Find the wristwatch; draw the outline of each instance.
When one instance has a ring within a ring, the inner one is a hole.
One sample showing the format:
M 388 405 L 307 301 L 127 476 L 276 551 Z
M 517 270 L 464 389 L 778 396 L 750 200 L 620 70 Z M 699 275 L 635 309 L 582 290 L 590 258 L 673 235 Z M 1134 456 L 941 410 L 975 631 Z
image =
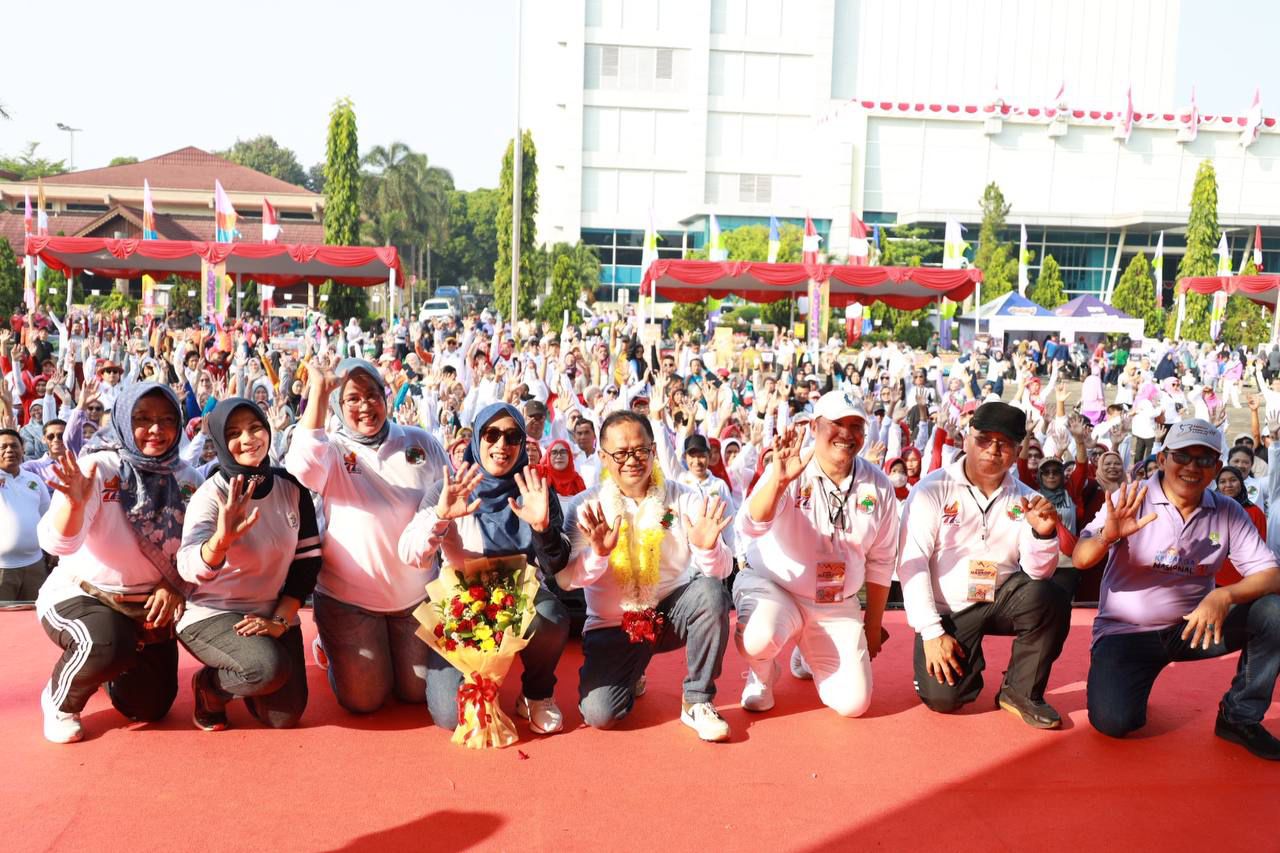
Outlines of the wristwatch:
M 288 620 L 283 617 L 284 616 L 276 615 L 271 617 L 270 621 L 278 624 L 282 626 L 287 630 L 288 630 L 290 626 Z

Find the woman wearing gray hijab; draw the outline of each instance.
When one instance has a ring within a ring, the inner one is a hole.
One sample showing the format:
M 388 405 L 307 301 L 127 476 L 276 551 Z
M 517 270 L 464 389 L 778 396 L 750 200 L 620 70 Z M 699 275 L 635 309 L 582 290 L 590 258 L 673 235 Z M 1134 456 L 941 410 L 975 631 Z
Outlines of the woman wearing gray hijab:
M 331 370 L 324 355 L 308 364 L 308 395 L 305 409 L 295 428 L 285 460 L 286 470 L 323 499 L 324 531 L 321 568 L 314 597 L 314 614 L 319 638 L 312 648 L 318 664 L 327 667 L 330 684 L 341 706 L 357 714 L 378 710 L 392 694 L 403 702 L 424 703 L 429 649 L 415 634 L 419 624 L 411 613 L 424 598 L 433 567 L 408 564 L 397 555 L 400 534 L 410 524 L 425 492 L 439 480 L 449 460 L 437 439 L 424 430 L 391 422 L 387 389 L 377 368 L 362 359 L 347 358 Z M 331 430 L 325 430 L 326 411 L 330 414 Z

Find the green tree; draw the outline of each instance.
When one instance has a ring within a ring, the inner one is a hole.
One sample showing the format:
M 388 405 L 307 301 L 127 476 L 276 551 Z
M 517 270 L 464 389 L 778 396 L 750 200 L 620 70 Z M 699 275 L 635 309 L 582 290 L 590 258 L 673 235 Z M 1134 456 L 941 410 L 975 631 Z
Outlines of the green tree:
M 1186 250 L 1178 265 L 1176 278 L 1211 276 L 1216 273 L 1217 261 L 1214 254 L 1219 238 L 1217 214 L 1217 187 L 1215 171 L 1211 160 L 1204 160 L 1198 168 L 1193 188 L 1186 240 Z M 1209 341 L 1211 297 L 1187 291 L 1181 333 L 1184 340 Z M 1172 340 L 1177 324 L 1177 307 L 1169 312 L 1165 335 Z
M 1068 301 L 1064 289 L 1064 284 L 1058 264 L 1051 254 L 1046 254 L 1041 265 L 1039 273 L 1035 283 L 1030 287 L 1028 295 L 1031 300 L 1046 308 L 1052 309 Z
M 323 194 L 325 190 L 325 163 L 321 162 L 312 165 L 307 171 L 305 180 L 302 185 L 313 193 Z
M 291 149 L 281 146 L 272 136 L 263 134 L 248 140 L 238 140 L 228 149 L 214 153 L 232 162 L 272 176 L 297 186 L 303 186 L 307 179 L 307 173 L 300 164 L 295 153 Z
M 529 281 L 536 247 L 534 223 L 538 202 L 536 149 L 531 132 L 525 130 L 521 144 L 522 170 L 520 241 L 520 288 L 517 310 L 518 317 L 523 319 L 532 315 L 537 284 Z M 496 217 L 497 251 L 493 282 L 494 306 L 499 315 L 504 317 L 511 312 L 511 300 L 513 213 L 512 204 L 514 181 L 514 141 L 508 145 L 503 159 L 499 188 L 499 204 Z M 514 322 L 516 318 L 507 318 Z
M 65 274 L 51 268 L 46 268 L 42 277 L 37 282 L 37 296 L 40 306 L 51 306 L 57 314 L 61 315 L 65 313 L 67 280 Z M 83 287 L 78 277 L 73 294 L 73 302 L 80 303 L 84 301 Z
M 453 178 L 447 170 L 431 166 L 425 154 L 414 152 L 403 142 L 395 142 L 388 146 L 375 146 L 362 158 L 366 169 L 361 178 L 361 208 L 365 213 L 362 231 L 369 242 L 396 246 L 407 259 L 411 269 L 416 269 L 416 261 L 426 245 L 443 243 L 448 235 L 450 194 L 453 190 Z
M 0 170 L 11 172 L 18 175 L 18 180 L 28 180 L 65 173 L 67 169 L 64 160 L 50 160 L 36 156 L 36 152 L 39 146 L 39 142 L 29 142 L 21 155 L 14 157 L 0 157 Z
M 139 159 L 134 156 L 119 156 L 111 159 L 107 165 L 110 167 L 133 164 L 138 163 Z
M 881 246 L 879 264 L 887 266 L 919 267 L 939 254 L 942 248 L 927 239 L 928 229 L 906 224 L 887 230 Z M 871 304 L 869 311 L 872 320 L 879 320 L 882 328 L 892 330 L 893 339 L 917 347 L 927 346 L 934 329 L 929 319 L 932 309 L 928 307 L 915 310 L 903 310 L 891 308 L 881 302 Z M 843 323 L 842 314 L 838 320 Z
M 1006 226 L 1006 218 L 1012 206 L 1006 201 L 998 185 L 993 182 L 987 185 L 980 200 L 982 219 L 979 231 L 978 244 L 974 257 L 973 266 L 982 271 L 984 276 L 981 290 L 982 300 L 986 302 L 1003 295 L 1016 287 L 1018 263 L 1016 248 L 1010 243 L 1002 242 L 1000 237 Z
M 1271 313 L 1242 295 L 1236 294 L 1228 298 L 1220 340 L 1233 347 L 1243 344 L 1252 347 L 1269 342 L 1271 333 Z M 1245 264 L 1244 275 L 1257 275 L 1257 269 L 1251 257 Z
M 678 303 L 673 307 L 670 334 L 675 335 L 688 331 L 696 335 L 702 334 L 705 328 L 707 313 L 707 304 L 705 299 L 699 302 L 687 303 Z
M 763 225 L 745 225 L 725 232 L 723 238 L 729 260 L 766 262 L 768 257 L 769 228 Z M 800 263 L 803 255 L 803 229 L 791 223 L 781 225 L 779 233 L 779 249 L 777 263 Z M 781 329 L 789 328 L 794 309 L 794 300 L 788 298 L 761 305 L 760 322 L 776 325 Z M 689 256 L 704 259 L 708 256 L 708 247 L 704 247 Z
M 197 283 L 174 276 L 170 276 L 165 282 L 170 286 L 168 293 L 168 310 L 174 312 L 179 322 L 185 324 L 192 324 L 199 318 L 203 310 L 198 291 Z
M 490 187 L 469 191 L 454 190 L 449 195 L 448 239 L 442 244 L 432 244 L 436 253 L 433 264 L 433 276 L 442 283 L 454 285 L 466 283 L 477 289 L 490 289 L 495 279 L 494 270 L 498 253 L 497 217 L 500 206 L 499 191 Z
M 538 314 L 538 318 L 552 323 L 555 329 L 562 322 L 565 309 L 569 312 L 570 322 L 574 324 L 581 322 L 581 312 L 578 306 L 579 299 L 586 293 L 592 293 L 599 282 L 600 270 L 600 260 L 591 248 L 580 242 L 575 245 L 560 243 L 553 247 L 548 255 L 551 265 L 551 293 L 543 298 Z
M 17 258 L 11 245 L 8 240 L 0 237 L 0 316 L 7 318 L 23 301 L 23 269 L 18 263 Z
M 1153 338 L 1164 334 L 1165 322 L 1165 312 L 1156 305 L 1151 266 L 1144 253 L 1135 255 L 1118 282 L 1112 297 L 1112 305 L 1134 317 L 1144 319 L 1144 336 Z
M 356 119 L 351 99 L 345 98 L 336 103 L 331 113 L 326 147 L 324 233 L 326 245 L 351 245 L 357 242 L 359 235 L 360 162 Z M 318 307 L 329 316 L 336 319 L 365 316 L 367 303 L 365 289 L 337 284 L 329 280 L 322 287 L 322 293 L 328 297 L 327 303 Z

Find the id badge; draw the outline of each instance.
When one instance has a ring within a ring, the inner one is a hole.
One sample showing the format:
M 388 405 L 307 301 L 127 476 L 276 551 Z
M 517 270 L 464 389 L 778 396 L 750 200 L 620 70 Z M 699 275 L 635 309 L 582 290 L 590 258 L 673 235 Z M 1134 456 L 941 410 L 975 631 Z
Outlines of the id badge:
M 817 563 L 815 601 L 819 604 L 828 604 L 839 603 L 844 600 L 844 593 L 846 570 L 845 562 L 840 561 L 826 561 Z
M 995 562 L 986 560 L 969 560 L 968 571 L 967 602 L 994 602 L 997 576 L 997 566 Z

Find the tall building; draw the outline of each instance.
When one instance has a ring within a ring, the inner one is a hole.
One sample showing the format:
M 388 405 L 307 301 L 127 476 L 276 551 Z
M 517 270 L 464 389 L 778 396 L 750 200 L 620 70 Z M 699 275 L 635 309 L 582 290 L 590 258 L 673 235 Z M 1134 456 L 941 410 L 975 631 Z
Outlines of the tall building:
M 586 241 L 601 253 L 603 288 L 633 287 L 640 281 L 643 234 L 651 213 L 661 235 L 659 255 L 674 256 L 705 244 L 712 213 L 723 228 L 812 216 L 831 256 L 846 255 L 850 216 L 884 226 L 912 223 L 926 227 L 939 242 L 947 219 L 963 222 L 975 242 L 982 189 L 994 180 L 1011 204 L 1010 235 L 1025 223 L 1038 260 L 1049 252 L 1060 263 L 1070 292 L 1106 292 L 1135 251 L 1149 251 L 1163 229 L 1172 279 L 1198 163 L 1212 158 L 1219 175 L 1219 216 L 1237 259 L 1251 246 L 1255 224 L 1277 232 L 1263 243 L 1280 247 L 1280 216 L 1267 201 L 1275 196 L 1280 133 L 1268 118 L 1251 144 L 1241 144 L 1250 92 L 1242 91 L 1239 115 L 1191 117 L 1190 92 L 1175 92 L 1180 3 L 1176 0 L 559 0 L 526 5 L 521 34 L 521 114 L 538 147 L 540 202 L 537 220 L 539 242 Z M 1122 130 L 1131 102 L 1134 114 L 1127 135 Z

